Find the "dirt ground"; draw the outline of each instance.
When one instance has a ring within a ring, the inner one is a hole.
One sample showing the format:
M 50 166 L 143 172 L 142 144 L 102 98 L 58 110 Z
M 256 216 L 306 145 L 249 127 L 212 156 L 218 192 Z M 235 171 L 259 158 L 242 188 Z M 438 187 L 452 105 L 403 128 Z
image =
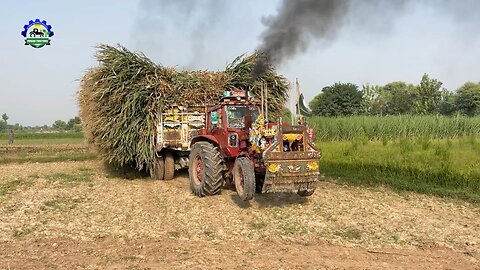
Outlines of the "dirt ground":
M 9 146 L 11 145 L 0 145 L 0 154 L 24 153 L 35 153 L 48 151 L 57 152 L 72 152 L 87 151 L 88 147 L 82 144 L 77 145 L 56 145 L 44 146 L 40 147 L 35 145 L 36 146 L 15 145 Z
M 171 181 L 155 181 L 135 175 L 123 175 L 105 169 L 99 161 L 47 163 L 10 164 L 0 165 L 0 269 L 165 269 L 169 268 L 190 269 L 239 269 L 243 268 L 262 269 L 480 269 L 480 210 L 477 206 L 462 202 L 411 193 L 395 193 L 386 188 L 372 188 L 345 186 L 329 182 L 322 182 L 314 195 L 308 199 L 286 194 L 259 195 L 250 203 L 239 202 L 233 189 L 225 189 L 221 195 L 203 198 L 194 197 L 189 191 L 186 171 Z

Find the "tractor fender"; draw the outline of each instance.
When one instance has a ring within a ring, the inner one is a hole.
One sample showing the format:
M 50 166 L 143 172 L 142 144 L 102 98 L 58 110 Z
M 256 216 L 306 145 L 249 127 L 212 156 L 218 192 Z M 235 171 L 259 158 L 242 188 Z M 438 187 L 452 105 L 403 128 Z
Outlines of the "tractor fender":
M 212 135 L 198 135 L 192 139 L 190 143 L 190 147 L 192 147 L 194 143 L 201 141 L 207 141 L 212 143 L 213 144 L 218 146 L 219 144 L 218 140 Z

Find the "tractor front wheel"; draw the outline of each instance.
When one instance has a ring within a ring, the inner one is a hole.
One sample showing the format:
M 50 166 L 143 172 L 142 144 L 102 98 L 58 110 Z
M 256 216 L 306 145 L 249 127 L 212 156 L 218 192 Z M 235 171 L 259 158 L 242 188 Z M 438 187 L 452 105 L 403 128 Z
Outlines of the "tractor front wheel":
M 189 174 L 190 186 L 193 193 L 199 197 L 203 197 L 207 195 L 214 195 L 220 193 L 223 182 L 222 157 L 221 159 L 219 148 L 208 142 L 197 142 L 192 147 L 189 158 Z
M 238 195 L 243 201 L 247 201 L 252 199 L 254 195 L 255 191 L 255 177 L 254 168 L 249 158 L 245 157 L 238 157 L 235 161 L 233 172 L 233 177 L 235 184 L 236 190 Z

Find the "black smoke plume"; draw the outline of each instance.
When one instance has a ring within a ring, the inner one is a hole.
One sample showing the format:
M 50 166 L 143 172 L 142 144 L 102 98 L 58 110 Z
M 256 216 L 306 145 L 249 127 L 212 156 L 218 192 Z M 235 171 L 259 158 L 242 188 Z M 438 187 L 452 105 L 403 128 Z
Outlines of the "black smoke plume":
M 208 49 L 208 45 L 222 28 L 225 14 L 229 12 L 229 5 L 228 1 L 218 0 L 141 0 L 139 3 L 139 9 L 142 16 L 137 18 L 136 35 L 142 38 L 142 47 L 153 46 L 155 51 L 161 51 L 163 47 L 172 46 L 168 39 L 172 38 L 172 36 L 166 36 L 164 32 L 168 33 L 177 32 L 176 35 L 185 38 L 190 46 L 189 50 L 181 53 L 191 55 L 189 61 L 182 68 L 193 69 L 198 68 L 197 64 L 206 60 Z
M 316 39 L 327 38 L 334 35 L 336 30 L 342 26 L 350 5 L 350 0 L 283 0 L 275 16 L 267 17 L 262 19 L 263 24 L 268 28 L 263 33 L 261 37 L 261 44 L 256 49 L 264 53 L 265 57 L 259 60 L 256 64 L 252 72 L 254 78 L 259 76 L 265 69 L 268 64 L 279 65 L 283 63 L 287 58 L 307 50 L 310 39 Z

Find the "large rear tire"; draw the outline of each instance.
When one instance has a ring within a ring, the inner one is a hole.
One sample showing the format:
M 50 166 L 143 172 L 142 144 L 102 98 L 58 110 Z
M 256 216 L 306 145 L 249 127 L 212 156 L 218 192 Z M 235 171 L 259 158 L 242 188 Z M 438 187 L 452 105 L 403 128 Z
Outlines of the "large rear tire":
M 246 157 L 238 157 L 235 161 L 233 172 L 233 176 L 237 193 L 241 200 L 246 201 L 250 200 L 253 198 L 255 191 L 255 177 L 254 168 L 250 160 Z
M 209 142 L 197 142 L 192 147 L 189 158 L 189 172 L 190 186 L 193 193 L 199 197 L 203 197 L 209 195 L 214 195 L 220 193 L 224 181 L 222 167 L 222 160 L 219 149 Z
M 174 178 L 175 168 L 175 163 L 174 156 L 172 152 L 173 151 L 166 151 L 164 155 L 165 169 L 164 176 L 164 180 L 171 180 Z
M 158 180 L 162 180 L 164 179 L 164 175 L 165 169 L 164 159 L 162 155 L 159 155 L 155 157 L 155 160 L 152 168 L 150 173 L 152 178 Z

